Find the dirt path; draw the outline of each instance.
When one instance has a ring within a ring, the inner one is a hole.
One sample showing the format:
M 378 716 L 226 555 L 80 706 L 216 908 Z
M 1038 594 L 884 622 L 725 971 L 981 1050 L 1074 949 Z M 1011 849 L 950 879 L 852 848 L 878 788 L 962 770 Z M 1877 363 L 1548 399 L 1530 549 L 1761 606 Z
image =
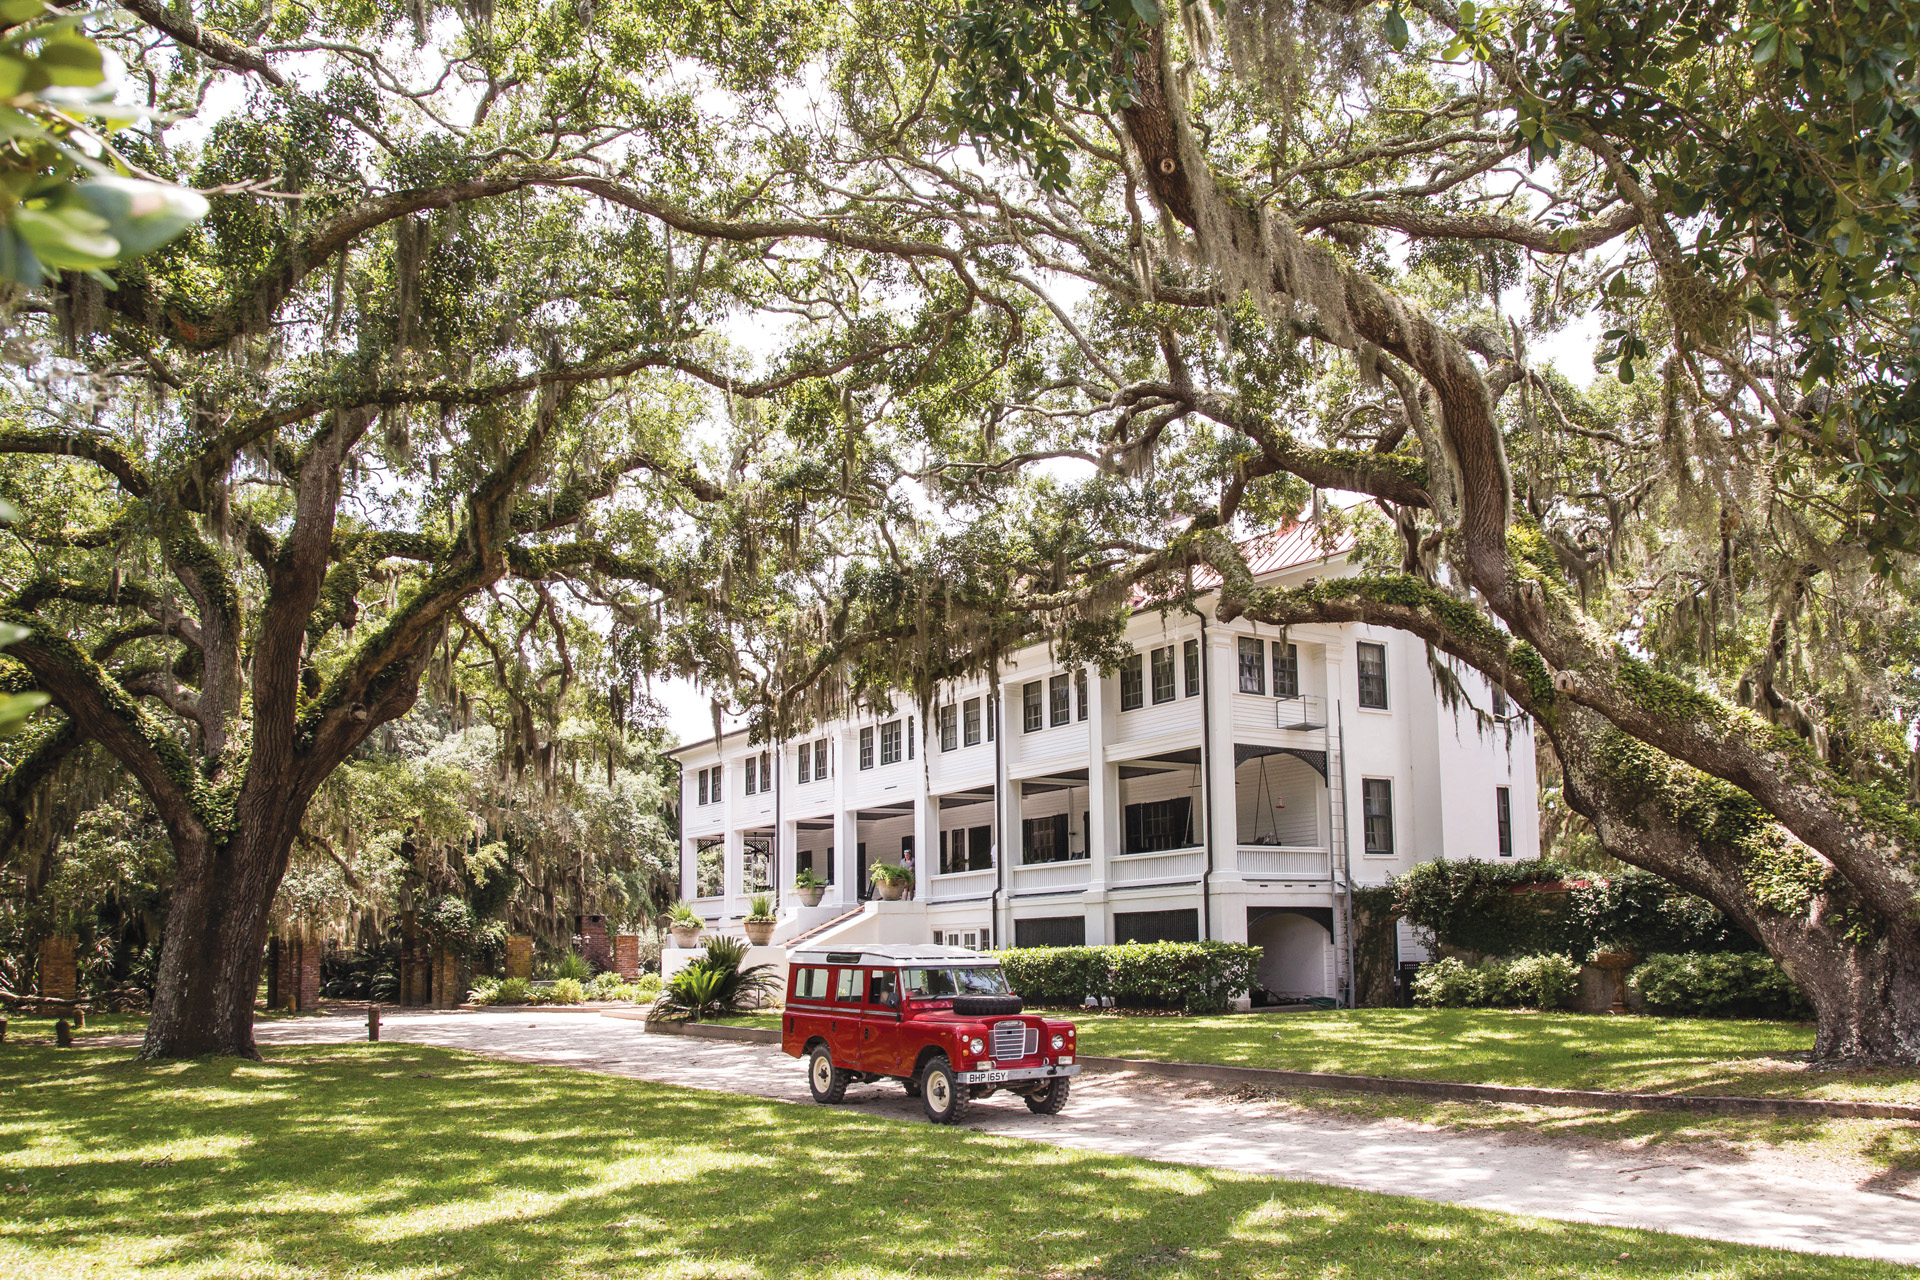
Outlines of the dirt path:
M 1073 1103 L 1061 1117 L 1032 1116 L 1018 1099 L 1002 1096 L 977 1104 L 966 1123 L 977 1130 L 1068 1147 L 1297 1179 L 1551 1218 L 1648 1228 L 1737 1242 L 1920 1263 L 1920 1195 L 1868 1190 L 1849 1180 L 1786 1171 L 1775 1165 L 1697 1164 L 1680 1155 L 1624 1155 L 1612 1149 L 1379 1122 L 1362 1122 L 1253 1103 L 1134 1076 L 1085 1076 L 1076 1082 Z M 811 1104 L 800 1064 L 771 1047 L 646 1034 L 638 1022 L 587 1014 L 465 1012 L 385 1016 L 385 1039 L 463 1049 L 509 1059 Z M 318 1018 L 259 1024 L 255 1035 L 262 1045 L 363 1041 L 364 1022 L 347 1018 Z M 845 1104 L 904 1122 L 925 1123 L 919 1106 L 893 1084 L 850 1088 Z

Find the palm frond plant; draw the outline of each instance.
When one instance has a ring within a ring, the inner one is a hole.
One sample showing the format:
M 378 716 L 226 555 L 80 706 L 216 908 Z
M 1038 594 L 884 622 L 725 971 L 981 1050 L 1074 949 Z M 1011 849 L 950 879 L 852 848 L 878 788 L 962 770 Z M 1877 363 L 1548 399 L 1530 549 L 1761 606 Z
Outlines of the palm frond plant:
M 705 943 L 702 955 L 677 973 L 664 986 L 649 1016 L 660 1020 L 691 1021 L 742 1014 L 758 1007 L 772 990 L 775 982 L 772 965 L 764 964 L 741 968 L 748 950 L 746 942 L 730 937 L 711 937 Z

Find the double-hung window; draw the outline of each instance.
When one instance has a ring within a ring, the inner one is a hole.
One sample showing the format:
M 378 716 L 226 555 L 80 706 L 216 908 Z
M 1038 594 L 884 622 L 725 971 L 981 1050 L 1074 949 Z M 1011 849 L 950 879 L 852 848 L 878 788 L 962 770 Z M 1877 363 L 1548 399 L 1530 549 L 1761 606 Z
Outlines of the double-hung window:
M 1498 786 L 1496 790 L 1496 810 L 1498 853 L 1500 857 L 1513 857 L 1513 837 L 1511 817 L 1510 788 L 1506 786 Z
M 814 775 L 817 780 L 825 780 L 829 773 L 828 739 L 820 738 L 814 744 Z
M 1491 689 L 1491 695 L 1492 714 L 1497 718 L 1506 718 L 1510 712 L 1509 700 L 1505 690 L 1499 684 L 1494 684 Z
M 1075 670 L 1074 677 L 1077 717 L 1081 721 L 1087 721 L 1089 714 L 1089 678 L 1085 667 Z
M 1377 643 L 1360 642 L 1356 647 L 1359 705 L 1363 708 L 1388 709 L 1388 689 L 1385 645 Z
M 1200 646 L 1197 639 L 1187 639 L 1183 645 L 1185 697 L 1198 697 L 1201 690 Z
M 1024 683 L 1022 690 L 1022 727 L 1024 732 L 1032 732 L 1043 728 L 1042 699 L 1042 684 L 1038 681 Z
M 1048 718 L 1050 727 L 1056 727 L 1068 724 L 1071 716 L 1070 699 L 1070 678 L 1066 673 L 1051 676 L 1048 682 Z
M 982 731 L 981 700 L 978 698 L 966 699 L 962 706 L 963 728 L 963 744 L 970 747 L 977 745 L 982 741 Z
M 745 760 L 744 788 L 745 794 L 750 795 L 756 794 L 758 787 L 758 761 L 756 757 L 750 756 Z
M 901 722 L 897 719 L 880 725 L 880 764 L 885 765 L 899 762 L 902 756 L 902 743 Z
M 798 749 L 797 758 L 797 784 L 806 785 L 811 779 L 812 743 L 802 743 Z
M 859 729 L 859 768 L 863 770 L 873 769 L 874 765 L 874 730 L 872 726 L 866 726 Z
M 1265 642 L 1257 637 L 1240 637 L 1238 641 L 1238 659 L 1239 691 L 1243 693 L 1264 695 L 1266 691 Z
M 1392 855 L 1395 851 L 1394 825 L 1392 799 L 1392 783 L 1389 779 L 1363 778 L 1363 808 L 1365 853 L 1369 855 Z
M 1135 653 L 1121 660 L 1119 671 L 1120 683 L 1120 708 L 1123 712 L 1142 708 L 1144 704 L 1143 655 Z
M 1299 669 L 1297 645 L 1276 641 L 1271 645 L 1272 667 L 1272 690 L 1275 697 L 1282 698 L 1299 697 Z
M 1174 701 L 1176 695 L 1174 649 L 1171 645 L 1151 650 L 1152 701 L 1157 704 Z
M 956 750 L 959 744 L 958 731 L 958 707 L 954 704 L 947 704 L 940 707 L 937 714 L 940 748 L 943 752 Z
M 697 804 L 703 806 L 709 803 L 709 781 L 710 775 L 709 770 L 703 768 L 697 771 Z

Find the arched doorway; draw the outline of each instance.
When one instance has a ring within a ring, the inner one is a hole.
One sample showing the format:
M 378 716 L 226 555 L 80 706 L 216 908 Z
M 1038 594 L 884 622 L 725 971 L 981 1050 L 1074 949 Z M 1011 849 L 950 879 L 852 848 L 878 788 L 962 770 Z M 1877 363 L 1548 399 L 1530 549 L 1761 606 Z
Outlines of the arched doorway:
M 1333 909 L 1325 907 L 1249 908 L 1248 942 L 1263 949 L 1258 975 L 1260 986 L 1272 997 L 1324 997 L 1333 995 Z

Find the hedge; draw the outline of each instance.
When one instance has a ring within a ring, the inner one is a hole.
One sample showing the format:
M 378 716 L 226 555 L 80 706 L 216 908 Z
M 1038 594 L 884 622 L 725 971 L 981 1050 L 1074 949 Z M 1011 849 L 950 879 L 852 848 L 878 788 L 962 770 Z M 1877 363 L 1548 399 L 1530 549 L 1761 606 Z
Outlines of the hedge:
M 1722 953 L 1654 954 L 1630 973 L 1629 982 L 1655 1013 L 1712 1017 L 1747 1017 L 1803 1020 L 1812 1017 L 1812 1008 L 1778 963 L 1763 954 Z
M 1174 1010 L 1192 1014 L 1221 1012 L 1255 987 L 1262 948 L 1245 944 L 1211 941 L 1145 943 L 1099 946 L 1020 948 L 996 953 L 1014 990 L 1032 1004 L 1078 1006 L 1088 998 L 1111 999 L 1125 1007 Z
M 1429 1007 L 1529 1007 L 1548 1009 L 1569 1007 L 1578 989 L 1579 969 L 1568 957 L 1553 953 L 1543 953 L 1510 960 L 1490 959 L 1471 967 L 1453 956 L 1423 967 L 1413 982 L 1414 1003 Z
M 1443 859 L 1419 864 L 1393 881 L 1406 919 L 1444 945 L 1489 956 L 1557 953 L 1582 961 L 1597 948 L 1631 950 L 1644 955 L 1659 953 L 1757 951 L 1757 943 L 1715 907 L 1651 873 L 1632 867 L 1604 878 L 1546 861 L 1499 862 Z M 1569 882 L 1565 891 L 1527 891 L 1530 886 Z

